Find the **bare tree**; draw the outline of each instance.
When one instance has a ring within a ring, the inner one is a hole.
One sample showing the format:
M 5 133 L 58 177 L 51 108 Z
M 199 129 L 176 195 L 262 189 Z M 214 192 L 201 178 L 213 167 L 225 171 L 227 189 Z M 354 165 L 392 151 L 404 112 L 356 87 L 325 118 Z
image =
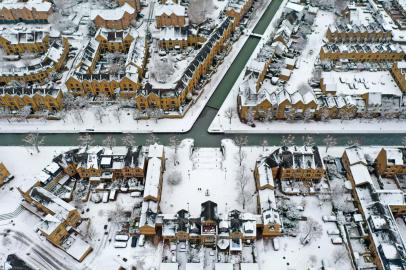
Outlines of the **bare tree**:
M 402 137 L 401 141 L 401 145 L 406 148 L 406 136 Z
M 21 121 L 25 121 L 24 120 L 28 122 L 28 118 L 29 116 L 32 112 L 32 108 L 29 106 L 24 106 L 19 112 L 19 116 L 21 120 Z
M 32 133 L 27 135 L 23 138 L 23 142 L 27 143 L 28 144 L 34 148 L 37 152 L 38 153 L 40 152 L 39 147 L 39 146 L 44 144 L 44 141 L 45 137 L 41 137 L 40 138 L 39 133 Z
M 333 147 L 337 145 L 337 141 L 336 138 L 331 136 L 332 135 L 327 135 L 323 140 L 324 143 L 326 147 L 326 153 L 330 147 Z
M 335 265 L 340 264 L 346 261 L 348 255 L 346 249 L 342 247 L 339 247 L 333 251 L 333 255 L 332 255 L 334 263 Z
M 282 146 L 288 146 L 286 147 L 293 146 L 295 143 L 295 137 L 293 135 L 289 134 L 288 136 L 282 136 L 281 143 Z
M 213 0 L 191 0 L 187 10 L 188 14 L 188 16 L 192 24 L 200 24 L 204 22 L 209 14 L 213 11 L 214 7 Z
M 133 113 L 133 117 L 137 122 L 138 124 L 138 122 L 141 118 L 143 114 L 142 113 L 140 110 L 136 109 L 135 109 Z
M 146 139 L 146 145 L 152 145 L 156 143 L 159 143 L 159 139 L 156 135 L 152 134 L 149 134 L 151 135 L 147 138 Z
M 267 146 L 269 146 L 268 140 L 265 138 L 264 138 L 261 143 L 262 148 L 263 152 Z
M 136 140 L 134 135 L 130 134 L 126 134 L 121 140 L 122 144 L 127 147 L 132 147 L 136 145 Z
M 322 228 L 321 224 L 317 221 L 310 217 L 308 217 L 307 221 L 304 223 L 301 229 L 301 233 L 302 235 L 300 240 L 301 240 L 302 245 L 305 245 L 309 243 L 313 240 L 316 240 L 322 236 L 323 229 Z
M 231 124 L 232 118 L 234 117 L 235 113 L 235 109 L 233 107 L 229 107 L 229 108 L 225 110 L 224 115 L 224 117 L 228 119 L 229 121 L 230 126 Z
M 170 137 L 169 142 L 170 146 L 174 148 L 175 152 L 174 150 L 174 165 L 176 165 L 177 157 L 177 155 L 178 147 L 181 141 L 178 136 L 174 135 L 175 136 Z
M 182 181 L 182 175 L 180 171 L 176 170 L 174 171 L 172 171 L 168 176 L 167 180 L 170 185 L 175 186 L 181 183 Z
M 109 135 L 102 141 L 102 143 L 103 145 L 109 147 L 111 150 L 115 145 L 116 147 L 116 140 L 113 136 Z
M 361 144 L 361 140 L 358 138 L 349 138 L 346 144 L 348 145 L 346 146 L 360 146 Z
M 103 118 L 105 114 L 104 113 L 103 109 L 99 107 L 97 107 L 94 111 L 94 113 L 96 120 L 100 122 L 101 123 L 103 122 Z
M 313 137 L 309 135 L 305 135 L 307 136 L 303 136 L 303 145 L 306 146 L 311 147 L 315 145 L 315 142 Z
M 240 167 L 242 164 L 242 163 L 247 156 L 246 152 L 244 151 L 239 151 L 238 153 L 237 151 L 235 158 L 239 164 Z
M 147 113 L 150 118 L 155 120 L 155 123 L 157 123 L 159 119 L 163 116 L 163 110 L 159 108 L 149 108 L 147 111 Z
M 123 217 L 125 213 L 125 210 L 121 202 L 117 201 L 116 202 L 114 209 L 109 211 L 108 214 L 108 218 L 112 220 L 112 222 L 116 222 L 114 223 L 120 222 Z
M 90 240 L 94 240 L 96 238 L 97 234 L 98 234 L 96 229 L 92 222 L 90 221 L 89 221 L 85 231 L 84 236 L 90 239 Z
M 248 189 L 249 189 L 249 178 L 247 174 L 246 173 L 245 168 L 244 166 L 240 166 L 239 170 L 236 176 L 237 187 L 238 193 L 238 202 L 241 202 L 244 210 L 245 210 L 246 206 L 247 203 L 251 196 L 251 195 Z
M 78 139 L 77 139 L 80 146 L 83 146 L 87 147 L 91 145 L 94 145 L 95 141 L 92 135 L 88 134 L 83 134 L 79 136 Z
M 121 113 L 118 107 L 117 109 L 113 110 L 112 113 L 115 118 L 116 118 L 119 123 L 121 122 Z
M 247 145 L 248 143 L 248 137 L 246 136 L 237 136 L 236 138 L 235 136 L 234 142 L 237 147 L 238 145 L 239 151 L 239 153 L 241 153 L 242 147 Z

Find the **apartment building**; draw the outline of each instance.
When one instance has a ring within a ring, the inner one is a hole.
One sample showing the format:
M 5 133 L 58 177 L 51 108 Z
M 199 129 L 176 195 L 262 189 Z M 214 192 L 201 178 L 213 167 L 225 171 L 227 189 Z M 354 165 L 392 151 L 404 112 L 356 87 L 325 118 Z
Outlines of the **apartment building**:
M 170 3 L 160 4 L 157 7 L 155 11 L 155 19 L 157 28 L 166 27 L 185 27 L 187 24 L 187 19 L 186 8 L 182 5 L 171 2 Z
M 392 31 L 390 31 L 381 26 L 382 25 L 378 23 L 374 22 L 366 25 L 350 24 L 338 23 L 329 26 L 326 33 L 326 37 L 329 42 L 336 43 L 373 43 L 380 42 L 385 43 L 391 41 L 393 36 Z

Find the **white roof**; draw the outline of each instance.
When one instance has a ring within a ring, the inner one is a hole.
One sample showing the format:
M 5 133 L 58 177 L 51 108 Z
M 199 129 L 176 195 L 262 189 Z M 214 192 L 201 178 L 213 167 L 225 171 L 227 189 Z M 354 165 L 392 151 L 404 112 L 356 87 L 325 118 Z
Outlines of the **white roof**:
M 352 165 L 356 163 L 360 163 L 367 164 L 364 153 L 363 152 L 359 147 L 350 147 L 345 150 L 349 161 L 349 165 Z
M 269 189 L 264 189 L 266 190 L 259 190 L 258 193 L 261 210 L 264 211 L 270 209 L 274 209 L 276 208 L 276 204 L 275 193 L 273 190 Z
M 231 263 L 215 263 L 215 270 L 233 270 L 233 264 Z
M 160 270 L 178 270 L 178 268 L 179 264 L 177 263 L 161 263 Z
M 68 253 L 68 254 L 77 260 L 81 260 L 82 258 L 92 247 L 87 243 L 80 238 L 77 237 L 77 238 L 70 237 L 69 240 L 72 241 L 70 246 L 64 250 Z
M 159 158 L 163 157 L 164 151 L 164 147 L 163 145 L 159 145 L 156 143 L 154 144 L 149 146 L 149 150 L 148 155 L 149 158 Z
M 131 14 L 131 15 L 135 13 L 135 9 L 132 7 L 127 3 L 125 3 L 125 4 L 114 9 L 109 9 L 91 10 L 90 14 L 90 18 L 93 20 L 98 16 L 105 20 L 110 20 L 112 21 L 119 20 L 123 17 L 125 13 Z
M 161 164 L 162 164 L 160 159 L 155 157 L 151 159 L 150 159 L 148 163 L 147 171 L 145 180 L 144 197 L 150 196 L 154 198 L 158 198 L 159 196 L 159 189 L 161 174 L 161 169 L 162 171 Z
M 18 2 L 15 0 L 5 0 L 0 3 L 0 10 L 1 8 L 14 9 L 21 9 L 26 8 L 30 10 L 34 10 L 39 11 L 46 12 L 50 10 L 52 6 L 50 2 L 41 0 L 30 0 L 26 2 Z
M 386 153 L 388 162 L 390 160 L 396 165 L 404 165 L 403 159 L 403 155 L 401 150 L 398 148 L 385 148 Z
M 188 263 L 186 265 L 186 269 L 184 270 L 203 270 L 203 263 Z
M 52 174 L 55 174 L 60 168 L 60 167 L 57 163 L 53 162 L 52 163 L 48 165 L 48 166 L 44 169 L 48 172 Z
M 272 173 L 272 169 L 268 167 L 267 162 L 266 164 L 265 160 L 264 158 L 258 166 L 258 175 L 260 188 L 266 185 L 269 185 L 274 186 L 274 181 Z
M 259 268 L 258 264 L 256 263 L 241 263 L 240 265 L 240 269 L 243 270 L 258 270 Z
M 157 16 L 161 16 L 164 14 L 168 15 L 174 14 L 177 16 L 186 16 L 185 7 L 181 5 L 172 3 L 167 3 L 169 4 L 159 5 L 158 6 L 156 9 L 155 15 Z
M 350 170 L 354 180 L 354 182 L 356 186 L 361 185 L 367 183 L 372 183 L 371 175 L 370 174 L 368 170 L 366 165 L 362 164 L 356 164 L 350 166 Z
M 304 10 L 304 6 L 299 4 L 291 3 L 293 2 L 288 2 L 285 7 L 285 9 L 289 9 L 297 12 L 302 12 Z

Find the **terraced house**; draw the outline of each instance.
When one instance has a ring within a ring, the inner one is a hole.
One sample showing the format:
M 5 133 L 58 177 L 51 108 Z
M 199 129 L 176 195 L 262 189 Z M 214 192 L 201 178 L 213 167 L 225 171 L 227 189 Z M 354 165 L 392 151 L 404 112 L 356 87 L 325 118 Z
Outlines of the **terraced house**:
M 2 1 L 0 4 L 0 23 L 9 24 L 13 24 L 21 22 L 28 23 L 48 23 L 48 18 L 53 12 L 51 3 L 45 0 L 29 0 L 25 1 L 13 0 L 6 1 Z
M 394 79 L 403 93 L 406 93 L 406 76 L 405 78 L 406 70 L 406 62 L 404 61 L 400 61 L 402 62 L 397 62 L 393 64 L 391 69 L 391 73 Z
M 128 28 L 130 25 L 132 20 L 136 17 L 137 13 L 136 9 L 132 6 L 126 2 L 121 1 L 122 5 L 114 9 L 104 9 L 92 10 L 90 14 L 91 20 L 95 23 L 96 27 L 101 28 L 101 27 L 110 29 L 114 29 L 119 30 Z
M 157 9 L 155 11 L 155 17 L 156 25 L 158 28 L 165 27 L 184 27 L 187 25 L 187 21 L 186 8 L 182 5 L 171 2 L 166 3 L 158 5 Z
M 0 45 L 8 55 L 13 54 L 21 54 L 26 52 L 33 53 L 39 53 L 46 52 L 49 46 L 49 35 L 48 31 L 41 29 L 5 29 L 0 32 Z
M 326 33 L 326 37 L 330 42 L 337 43 L 341 42 L 345 43 L 350 42 L 358 43 L 363 42 L 387 42 L 391 41 L 393 36 L 392 31 L 386 30 L 381 24 L 373 22 L 367 25 L 347 24 L 342 23 L 338 23 L 329 26 Z
M 63 68 L 69 49 L 69 44 L 67 38 L 64 38 L 55 40 L 50 46 L 46 54 L 42 56 L 38 64 L 23 67 L 15 68 L 3 68 L 0 72 L 0 85 L 4 85 L 9 83 L 12 81 L 17 81 L 30 83 L 34 82 L 38 82 L 43 83 L 49 76 L 53 72 L 59 71 Z
M 404 56 L 404 52 L 398 44 L 380 43 L 362 44 L 333 44 L 325 44 L 320 50 L 320 60 L 335 60 L 346 59 L 356 61 L 399 61 L 403 60 Z
M 61 90 L 50 87 L 38 87 L 33 86 L 29 87 L 20 88 L 8 87 L 4 87 L 0 88 L 0 106 L 7 109 L 12 110 L 19 110 L 27 106 L 34 112 L 43 110 L 54 111 L 58 111 L 62 110 L 63 106 L 63 94 Z
M 88 95 L 97 96 L 102 94 L 108 96 L 112 96 L 116 94 L 125 97 L 131 97 L 136 95 L 137 91 L 141 86 L 140 81 L 144 74 L 145 65 L 147 60 L 148 47 L 145 39 L 128 30 L 112 30 L 101 28 L 96 34 L 95 38 L 89 41 L 82 53 L 78 58 L 75 67 L 69 76 L 65 84 L 70 91 L 76 95 Z
M 7 182 L 8 179 L 10 179 L 11 175 L 10 173 L 4 164 L 5 163 L 0 162 L 0 187 L 6 182 Z

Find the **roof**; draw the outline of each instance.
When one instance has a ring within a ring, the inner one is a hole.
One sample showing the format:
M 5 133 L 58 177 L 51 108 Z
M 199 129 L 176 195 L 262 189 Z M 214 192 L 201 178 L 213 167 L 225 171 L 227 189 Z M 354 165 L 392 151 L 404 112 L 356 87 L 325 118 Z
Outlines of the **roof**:
M 188 263 L 186 265 L 186 269 L 184 270 L 203 270 L 203 263 Z
M 177 16 L 186 16 L 186 10 L 184 6 L 177 4 L 169 2 L 168 4 L 158 5 L 155 12 L 155 16 L 161 16 L 165 14 L 165 15 L 170 16 L 171 14 L 175 14 Z
M 215 263 L 215 270 L 233 270 L 233 264 L 231 263 Z
M 161 263 L 160 268 L 160 270 L 178 270 L 179 264 L 177 263 Z
M 348 158 L 349 164 L 350 165 L 352 165 L 358 163 L 367 164 L 363 151 L 359 147 L 355 146 L 344 149 L 346 150 L 345 151 L 345 152 Z
M 91 10 L 90 14 L 90 18 L 93 20 L 98 16 L 105 20 L 116 21 L 122 19 L 123 17 L 126 13 L 131 15 L 135 13 L 135 9 L 132 7 L 127 3 L 125 3 L 125 4 L 114 9 L 107 9 Z
M 240 269 L 243 270 L 258 270 L 259 268 L 258 264 L 256 263 L 241 263 L 240 265 Z
M 28 0 L 27 2 L 23 2 L 14 0 L 5 0 L 0 3 L 0 10 L 1 8 L 12 9 L 23 9 L 25 8 L 29 10 L 34 10 L 43 12 L 47 12 L 51 10 L 52 6 L 51 2 L 40 0 Z
M 162 163 L 160 159 L 154 157 L 149 160 L 145 179 L 144 198 L 150 196 L 154 198 L 158 198 L 159 196 L 159 189 L 161 177 Z
M 355 185 L 357 186 L 368 183 L 372 183 L 372 179 L 370 174 L 368 170 L 366 165 L 362 164 L 355 164 L 350 166 L 351 175 L 352 175 Z

